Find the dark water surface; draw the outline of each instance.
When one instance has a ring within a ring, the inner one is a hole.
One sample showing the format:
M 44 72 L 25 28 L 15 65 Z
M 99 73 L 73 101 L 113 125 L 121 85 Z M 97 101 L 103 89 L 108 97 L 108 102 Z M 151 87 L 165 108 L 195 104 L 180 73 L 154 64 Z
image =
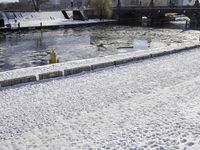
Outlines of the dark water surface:
M 33 66 L 38 66 L 48 64 L 49 60 L 49 54 L 52 48 L 55 48 L 58 54 L 60 62 L 90 58 L 127 52 L 141 50 L 148 50 L 152 48 L 164 47 L 172 43 L 165 41 L 165 35 L 159 36 L 162 34 L 158 31 L 158 35 L 156 29 L 148 28 L 137 27 L 121 26 L 94 26 L 96 27 L 91 27 L 68 29 L 51 30 L 35 31 L 22 32 L 8 33 L 4 33 L 0 35 L 0 71 L 13 70 L 11 69 L 23 68 Z

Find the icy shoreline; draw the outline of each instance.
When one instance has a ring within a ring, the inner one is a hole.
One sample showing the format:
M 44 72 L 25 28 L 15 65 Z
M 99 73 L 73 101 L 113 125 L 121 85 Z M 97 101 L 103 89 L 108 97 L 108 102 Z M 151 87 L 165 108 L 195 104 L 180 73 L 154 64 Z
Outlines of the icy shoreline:
M 55 11 L 49 12 L 51 11 L 47 12 L 3 12 L 2 15 L 4 19 L 5 25 L 11 27 L 4 27 L 0 28 L 1 31 L 6 31 L 23 30 L 42 29 L 51 29 L 58 28 L 71 27 L 83 25 L 90 25 L 101 24 L 114 23 L 117 21 L 113 19 L 104 19 L 106 20 L 95 19 L 77 20 L 73 19 L 73 11 L 64 11 L 68 18 L 65 17 L 63 13 L 62 15 L 62 11 Z
M 50 65 L 35 67 L 26 68 L 3 72 L 0 73 L 0 83 L 2 87 L 4 87 L 18 84 L 30 82 L 40 80 L 51 78 L 58 77 L 65 75 L 66 76 L 87 71 L 98 69 L 125 63 L 135 61 L 152 58 L 166 55 L 192 49 L 199 47 L 200 47 L 200 43 L 198 42 L 191 42 L 189 43 L 172 45 L 168 47 L 161 49 L 155 49 L 147 51 L 139 51 L 107 56 L 101 57 L 82 60 L 73 61 L 62 63 L 61 63 Z

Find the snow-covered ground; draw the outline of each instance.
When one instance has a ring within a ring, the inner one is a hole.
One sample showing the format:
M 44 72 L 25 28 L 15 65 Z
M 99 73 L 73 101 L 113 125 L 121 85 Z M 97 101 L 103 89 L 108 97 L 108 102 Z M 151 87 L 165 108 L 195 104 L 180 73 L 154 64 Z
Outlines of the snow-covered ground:
M 200 150 L 200 96 L 199 92 L 200 86 L 200 54 L 199 49 L 190 51 L 164 57 L 162 57 L 105 69 L 80 75 L 34 83 L 20 86 L 12 87 L 0 91 L 0 149 L 7 150 L 17 149 L 24 150 L 30 149 L 35 150 L 54 150 L 58 149 L 73 150 L 82 149 L 86 150 L 91 149 L 113 149 L 152 150 L 174 150 L 178 149 L 185 150 Z

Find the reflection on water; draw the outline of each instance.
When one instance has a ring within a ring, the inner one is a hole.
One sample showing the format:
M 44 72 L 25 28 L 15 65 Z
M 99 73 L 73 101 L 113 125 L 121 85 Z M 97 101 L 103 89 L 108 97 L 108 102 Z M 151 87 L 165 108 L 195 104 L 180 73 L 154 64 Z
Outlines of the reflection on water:
M 160 38 L 155 38 L 156 36 L 149 33 L 149 29 L 138 28 L 118 26 L 97 26 L 95 27 L 81 28 L 69 29 L 55 30 L 35 31 L 29 32 L 7 33 L 0 35 L 0 71 L 3 71 L 26 67 L 43 65 L 48 64 L 49 58 L 49 53 L 52 48 L 55 48 L 58 54 L 60 62 L 63 62 L 73 60 L 83 59 L 115 54 L 120 53 L 133 51 L 140 50 L 147 50 L 151 48 L 154 48 L 168 45 L 165 42 L 158 40 Z

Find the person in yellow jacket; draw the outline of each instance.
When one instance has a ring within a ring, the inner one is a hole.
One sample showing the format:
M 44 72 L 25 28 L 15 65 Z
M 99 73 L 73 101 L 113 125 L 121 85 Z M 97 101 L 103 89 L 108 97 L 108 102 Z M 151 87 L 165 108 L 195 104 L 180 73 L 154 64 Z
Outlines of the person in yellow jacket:
M 57 54 L 55 50 L 56 49 L 52 49 L 51 53 L 50 54 L 50 64 L 58 63 L 59 61 Z

